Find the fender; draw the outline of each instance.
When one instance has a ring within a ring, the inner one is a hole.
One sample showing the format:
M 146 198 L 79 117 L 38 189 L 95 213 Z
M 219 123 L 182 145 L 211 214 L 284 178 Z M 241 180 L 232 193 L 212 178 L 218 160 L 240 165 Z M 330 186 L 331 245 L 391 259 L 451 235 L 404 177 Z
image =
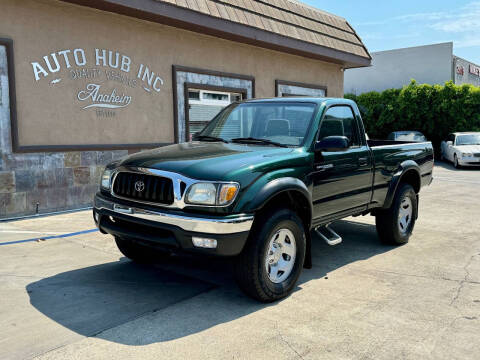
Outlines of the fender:
M 251 203 L 249 207 L 251 211 L 256 211 L 262 208 L 266 203 L 277 195 L 287 191 L 298 191 L 304 196 L 307 201 L 309 208 L 309 224 L 312 225 L 313 207 L 311 193 L 304 182 L 303 182 L 297 178 L 291 177 L 283 177 L 272 180 L 267 183 L 260 189 L 255 198 Z M 306 229 L 306 251 L 304 264 L 304 268 L 311 269 L 312 267 L 311 242 L 310 229 Z
M 403 176 L 409 171 L 413 171 L 417 174 L 419 183 L 421 182 L 421 172 L 420 168 L 416 162 L 412 160 L 406 160 L 400 164 L 398 171 L 394 173 L 389 185 L 389 189 L 386 197 L 385 202 L 382 208 L 386 209 L 390 207 L 393 201 L 395 194 Z
M 259 210 L 270 200 L 275 196 L 283 192 L 293 190 L 298 191 L 303 194 L 308 202 L 310 207 L 310 216 L 313 212 L 313 207 L 312 203 L 311 194 L 304 182 L 296 178 L 290 177 L 285 177 L 272 180 L 263 186 L 257 194 L 254 201 L 250 204 L 249 208 L 253 211 Z

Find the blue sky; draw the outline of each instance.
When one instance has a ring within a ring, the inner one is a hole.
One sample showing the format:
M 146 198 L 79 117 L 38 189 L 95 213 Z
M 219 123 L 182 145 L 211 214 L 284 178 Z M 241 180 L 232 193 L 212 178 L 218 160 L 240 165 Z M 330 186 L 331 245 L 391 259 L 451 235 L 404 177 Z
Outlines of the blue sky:
M 318 8 L 346 18 L 360 36 L 370 52 L 406 47 L 451 41 L 454 43 L 454 54 L 480 65 L 480 1 L 464 0 L 386 0 L 382 1 L 378 0 L 302 0 L 303 2 Z

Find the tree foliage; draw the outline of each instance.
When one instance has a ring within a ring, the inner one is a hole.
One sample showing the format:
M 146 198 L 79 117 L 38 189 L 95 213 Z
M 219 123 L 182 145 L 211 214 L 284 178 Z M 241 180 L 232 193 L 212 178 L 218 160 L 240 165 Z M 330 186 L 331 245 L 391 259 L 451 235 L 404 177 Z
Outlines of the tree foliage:
M 459 86 L 454 85 L 452 81 L 446 82 L 444 86 L 438 85 L 418 84 L 413 79 L 410 84 L 400 89 L 391 89 L 380 92 L 370 92 L 359 95 L 345 94 L 346 98 L 354 100 L 359 106 L 366 130 L 370 138 L 385 139 L 391 131 L 416 130 L 421 132 L 434 144 L 435 150 L 439 150 L 440 143 L 450 132 L 465 131 L 480 131 L 480 88 L 467 84 Z

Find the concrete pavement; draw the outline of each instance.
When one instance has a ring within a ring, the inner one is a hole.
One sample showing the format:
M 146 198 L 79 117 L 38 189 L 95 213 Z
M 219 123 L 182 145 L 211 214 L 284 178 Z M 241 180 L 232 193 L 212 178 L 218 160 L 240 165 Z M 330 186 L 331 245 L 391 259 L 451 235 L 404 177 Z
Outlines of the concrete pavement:
M 36 357 L 42 359 L 225 359 L 296 359 L 477 359 L 480 352 L 480 169 L 456 170 L 449 165 L 440 163 L 435 168 L 435 182 L 421 193 L 420 216 L 409 244 L 398 248 L 381 245 L 376 235 L 373 216 L 359 217 L 337 222 L 332 227 L 345 238 L 341 245 L 330 247 L 317 239 L 313 246 L 313 269 L 304 271 L 295 292 L 288 299 L 269 305 L 260 304 L 243 295 L 234 284 L 230 269 L 230 261 L 174 256 L 168 263 L 151 266 L 136 265 L 122 257 L 110 236 L 89 232 L 60 238 L 55 237 L 93 229 L 93 221 L 89 211 L 4 223 L 0 223 L 0 359 L 25 359 Z M 31 239 L 35 241 L 6 244 Z

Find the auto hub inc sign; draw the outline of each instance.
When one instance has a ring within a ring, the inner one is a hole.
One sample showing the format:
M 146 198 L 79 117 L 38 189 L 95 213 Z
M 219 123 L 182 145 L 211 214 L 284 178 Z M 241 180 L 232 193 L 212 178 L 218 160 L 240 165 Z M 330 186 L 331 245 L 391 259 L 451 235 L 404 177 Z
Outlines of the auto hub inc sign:
M 130 56 L 111 50 L 96 48 L 90 51 L 80 48 L 55 51 L 39 59 L 31 62 L 33 77 L 36 82 L 48 81 L 49 86 L 55 86 L 66 81 L 78 81 L 79 85 L 72 95 L 72 100 L 77 101 L 82 110 L 95 109 L 97 116 L 115 116 L 115 110 L 127 107 L 134 101 L 134 95 L 129 91 L 139 87 L 144 90 L 145 94 L 151 94 L 160 93 L 164 80 L 148 66 L 142 63 L 135 63 Z

